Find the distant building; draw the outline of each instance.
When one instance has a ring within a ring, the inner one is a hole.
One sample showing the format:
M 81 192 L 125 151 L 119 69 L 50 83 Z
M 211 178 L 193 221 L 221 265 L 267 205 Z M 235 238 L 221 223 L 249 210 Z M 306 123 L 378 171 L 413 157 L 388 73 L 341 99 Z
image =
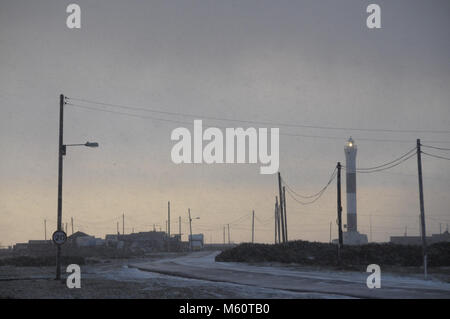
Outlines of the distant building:
M 82 237 L 86 237 L 86 236 L 90 237 L 91 236 L 83 232 L 79 231 L 76 232 L 72 234 L 73 235 L 68 236 L 67 240 L 68 242 L 72 242 L 75 243 L 76 239 Z
M 121 234 L 106 235 L 105 238 L 107 245 L 111 245 L 115 242 L 123 242 L 124 247 L 131 248 L 137 248 L 148 249 L 156 251 L 162 251 L 166 249 L 167 234 L 164 232 L 150 231 L 148 232 L 143 232 L 120 235 Z
M 28 249 L 28 243 L 17 243 L 13 246 L 13 250 L 16 251 L 27 251 Z
M 422 245 L 422 237 L 420 236 L 391 236 L 390 238 L 390 242 L 395 244 L 408 245 Z M 432 234 L 432 236 L 427 236 L 426 239 L 427 244 L 432 244 L 440 242 L 450 242 L 450 235 L 448 231 L 445 232 L 441 234 Z
M 81 247 L 91 247 L 104 246 L 105 244 L 105 240 L 100 238 L 96 238 L 93 236 L 82 236 L 84 237 L 80 237 L 76 238 L 75 242 L 76 246 Z
M 22 252 L 28 254 L 45 254 L 54 250 L 54 245 L 52 241 L 50 240 L 29 240 L 28 243 L 18 243 L 13 246 L 13 250 L 17 252 Z
M 104 246 L 105 244 L 105 240 L 100 238 L 95 237 L 79 231 L 76 232 L 67 238 L 68 239 L 67 243 L 70 244 L 76 245 L 78 247 L 93 247 Z
M 204 245 L 204 238 L 203 234 L 192 234 L 194 235 L 189 235 L 189 239 L 190 247 L 194 250 L 196 250 L 203 249 Z

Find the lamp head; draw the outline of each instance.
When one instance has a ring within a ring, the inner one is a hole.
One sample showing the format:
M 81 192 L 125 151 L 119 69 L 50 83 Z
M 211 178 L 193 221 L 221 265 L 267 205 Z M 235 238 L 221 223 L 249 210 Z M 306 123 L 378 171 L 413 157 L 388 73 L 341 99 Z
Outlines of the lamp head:
M 96 142 L 87 142 L 86 141 L 85 146 L 90 147 L 99 147 L 99 144 Z

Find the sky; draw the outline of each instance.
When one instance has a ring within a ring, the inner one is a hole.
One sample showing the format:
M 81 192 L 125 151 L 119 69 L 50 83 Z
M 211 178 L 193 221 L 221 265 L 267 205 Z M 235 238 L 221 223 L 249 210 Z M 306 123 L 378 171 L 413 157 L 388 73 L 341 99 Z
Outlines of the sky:
M 344 128 L 340 130 L 292 127 L 280 127 L 280 171 L 287 184 L 300 194 L 315 193 L 324 186 L 338 161 L 345 162 L 344 145 L 351 135 L 358 147 L 357 167 L 371 167 L 393 160 L 415 147 L 416 139 L 421 138 L 424 144 L 450 149 L 450 2 L 446 0 L 418 1 L 414 0 L 382 1 L 345 0 L 339 1 L 248 0 L 120 1 L 115 0 L 75 1 L 81 8 L 81 29 L 67 29 L 66 24 L 68 1 L 0 0 L 0 199 L 0 246 L 44 237 L 44 220 L 47 220 L 47 238 L 56 228 L 59 95 L 121 105 L 223 118 Z M 72 147 L 64 159 L 63 222 L 69 222 L 73 216 L 75 229 L 98 236 L 116 232 L 116 225 L 125 213 L 125 232 L 165 228 L 167 201 L 171 201 L 171 231 L 178 233 L 178 216 L 182 217 L 182 234 L 187 235 L 187 208 L 191 209 L 194 233 L 204 232 L 206 241 L 222 242 L 224 225 L 230 223 L 231 240 L 235 242 L 251 241 L 251 212 L 255 209 L 255 241 L 273 242 L 274 201 L 278 191 L 277 175 L 259 175 L 259 164 L 173 164 L 170 155 L 173 144 L 169 135 L 181 124 L 142 117 L 149 116 L 192 122 L 192 118 L 135 112 L 139 117 L 69 106 L 65 106 L 64 143 L 99 142 L 100 148 Z M 412 159 L 388 171 L 357 175 L 358 229 L 374 241 L 388 241 L 390 235 L 419 234 L 419 204 L 416 160 Z M 304 206 L 287 197 L 288 239 L 329 241 L 331 223 L 332 238 L 336 238 L 336 187 L 334 182 L 315 205 Z M 450 222 L 450 161 L 423 156 L 425 208 L 428 233 L 437 233 Z M 381 6 L 381 29 L 368 29 L 366 7 L 373 2 Z M 366 128 L 415 131 L 410 133 L 353 131 L 348 128 Z M 204 125 L 238 127 L 244 124 L 204 120 Z M 429 148 L 430 153 L 450 157 L 450 152 Z M 448 133 L 429 133 L 422 130 L 440 130 Z

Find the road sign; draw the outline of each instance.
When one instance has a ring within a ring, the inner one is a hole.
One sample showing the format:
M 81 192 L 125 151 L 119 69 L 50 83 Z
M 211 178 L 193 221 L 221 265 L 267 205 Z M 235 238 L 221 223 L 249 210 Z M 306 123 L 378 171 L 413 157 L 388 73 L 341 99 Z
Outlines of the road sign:
M 66 242 L 67 238 L 67 236 L 65 232 L 63 231 L 55 231 L 52 236 L 52 239 L 55 244 L 60 245 L 64 244 Z

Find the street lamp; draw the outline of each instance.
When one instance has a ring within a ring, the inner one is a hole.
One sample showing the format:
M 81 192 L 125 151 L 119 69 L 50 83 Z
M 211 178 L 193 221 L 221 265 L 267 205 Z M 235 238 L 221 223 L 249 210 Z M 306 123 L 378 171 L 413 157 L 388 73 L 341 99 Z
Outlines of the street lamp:
M 83 144 L 63 144 L 63 128 L 64 112 L 65 98 L 62 93 L 60 96 L 60 108 L 59 131 L 59 136 L 58 159 L 58 197 L 57 220 L 57 232 L 60 233 L 62 232 L 62 192 L 63 170 L 63 158 L 66 154 L 66 150 L 68 146 L 76 146 L 97 147 L 100 145 L 95 142 L 87 142 Z M 56 280 L 61 280 L 61 247 L 62 243 L 57 243 L 56 270 Z
M 190 250 L 192 250 L 193 246 L 192 248 L 192 220 L 195 219 L 200 219 L 200 217 L 191 218 L 190 209 L 189 207 L 188 212 L 189 217 L 190 233 L 190 238 L 189 242 L 190 246 Z

